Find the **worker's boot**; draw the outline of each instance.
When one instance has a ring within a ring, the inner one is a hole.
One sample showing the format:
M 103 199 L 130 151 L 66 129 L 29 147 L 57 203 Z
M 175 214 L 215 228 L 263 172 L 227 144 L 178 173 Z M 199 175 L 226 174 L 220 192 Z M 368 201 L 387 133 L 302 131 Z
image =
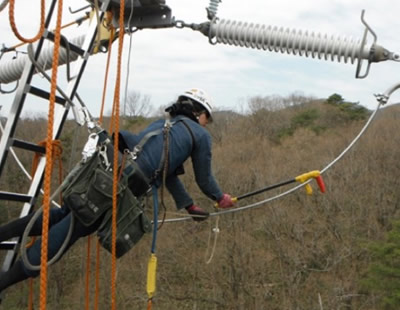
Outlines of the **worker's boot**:
M 35 213 L 36 212 L 33 212 L 28 215 L 10 222 L 1 226 L 0 227 L 0 242 L 8 240 L 14 237 L 21 237 L 23 234 L 27 225 Z M 29 235 L 33 236 L 35 235 L 39 235 L 41 232 L 41 223 L 35 224 L 37 223 L 35 223 L 32 228 Z
M 210 213 L 203 209 L 198 206 L 194 205 L 191 206 L 186 208 L 187 212 L 191 215 L 194 221 L 202 221 L 208 218 Z
M 3 290 L 14 284 L 22 281 L 30 277 L 25 273 L 25 272 L 22 261 L 21 260 L 17 260 L 8 271 L 2 272 L 0 274 L 0 294 L 1 294 Z

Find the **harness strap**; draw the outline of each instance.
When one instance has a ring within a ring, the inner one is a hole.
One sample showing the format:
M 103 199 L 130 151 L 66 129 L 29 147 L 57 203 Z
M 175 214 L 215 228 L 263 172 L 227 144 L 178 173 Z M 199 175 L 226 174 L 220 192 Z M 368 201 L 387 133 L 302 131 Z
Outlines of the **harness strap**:
M 194 150 L 195 146 L 195 140 L 193 132 L 189 125 L 185 122 L 186 121 L 182 119 L 179 121 L 183 121 L 182 122 L 185 126 L 189 132 L 191 136 L 192 140 L 192 151 Z
M 190 127 L 184 119 L 184 117 L 178 117 L 173 121 L 168 120 L 170 119 L 166 119 L 163 128 L 158 129 L 151 131 L 144 135 L 140 141 L 134 146 L 133 150 L 129 152 L 130 154 L 130 159 L 123 172 L 124 176 L 129 176 L 132 169 L 135 170 L 139 169 L 140 170 L 135 161 L 140 154 L 144 146 L 149 140 L 149 139 L 162 133 L 164 134 L 163 143 L 165 144 L 167 139 L 169 135 L 169 131 L 172 126 L 178 122 L 182 122 L 188 131 L 191 137 L 192 143 L 192 152 L 195 147 L 195 140 L 193 132 Z M 165 145 L 161 154 L 159 166 L 154 172 L 149 181 L 149 184 L 153 184 L 163 170 L 168 150 L 165 150 Z
M 163 149 L 161 155 L 159 166 L 155 172 L 153 173 L 152 180 L 156 181 L 156 179 L 160 173 L 166 167 L 168 159 L 169 145 L 169 133 L 170 129 L 175 123 L 176 122 L 172 122 L 168 119 L 166 119 L 162 132 L 163 132 Z
M 131 154 L 132 154 L 132 159 L 136 160 L 143 147 L 151 137 L 161 134 L 163 131 L 163 129 L 157 129 L 146 134 L 139 142 L 134 148 Z
M 162 133 L 164 134 L 164 137 L 163 141 L 165 145 L 166 141 L 168 139 L 169 131 L 173 125 L 179 122 L 182 122 L 187 129 L 191 137 L 192 141 L 192 151 L 194 150 L 195 146 L 195 140 L 193 132 L 190 127 L 185 121 L 182 117 L 177 117 L 175 121 L 173 122 L 172 122 L 168 119 L 167 118 L 163 128 L 150 132 L 144 136 L 138 144 L 142 148 L 149 138 L 155 135 Z M 169 151 L 169 147 L 165 148 L 165 146 L 164 145 L 160 160 L 159 166 L 154 172 L 151 178 L 151 183 L 152 183 L 156 180 L 159 175 L 161 171 L 163 171 L 165 163 L 165 160 L 167 156 L 167 152 Z M 145 139 L 144 143 L 141 142 Z M 137 147 L 135 146 L 134 150 Z

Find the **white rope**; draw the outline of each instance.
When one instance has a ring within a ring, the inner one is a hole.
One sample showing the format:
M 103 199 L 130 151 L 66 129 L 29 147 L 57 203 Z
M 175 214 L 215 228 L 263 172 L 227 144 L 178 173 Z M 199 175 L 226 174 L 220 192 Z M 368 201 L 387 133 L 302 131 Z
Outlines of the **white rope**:
M 124 109 L 123 114 L 124 112 L 124 117 L 126 117 L 126 113 L 127 95 L 129 82 L 130 74 L 130 64 L 131 58 L 132 52 L 131 54 L 132 46 L 132 35 L 133 33 L 130 28 L 131 19 L 133 15 L 133 9 L 134 7 L 133 0 L 131 0 L 131 11 L 128 19 L 129 39 L 128 59 L 127 64 L 127 69 L 125 85 L 124 96 Z
M 214 227 L 210 230 L 209 235 L 207 247 L 207 249 L 205 253 L 206 264 L 209 264 L 212 260 L 213 259 L 217 243 L 218 236 L 220 231 L 219 228 L 219 217 L 216 217 L 216 220 L 215 227 Z M 214 234 L 214 238 L 213 245 L 211 249 L 210 254 L 209 251 L 211 243 L 211 238 L 212 234 Z M 207 257 L 208 255 L 208 259 Z

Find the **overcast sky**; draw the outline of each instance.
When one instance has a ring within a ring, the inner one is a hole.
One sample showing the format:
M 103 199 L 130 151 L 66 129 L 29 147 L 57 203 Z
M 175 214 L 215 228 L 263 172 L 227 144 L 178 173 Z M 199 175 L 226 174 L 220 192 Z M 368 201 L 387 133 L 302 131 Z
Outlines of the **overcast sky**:
M 385 62 L 372 64 L 369 76 L 365 79 L 355 79 L 356 64 L 322 60 L 221 44 L 211 45 L 206 36 L 188 29 L 151 29 L 139 31 L 132 35 L 132 47 L 130 55 L 129 80 L 128 89 L 150 96 L 153 106 L 157 107 L 166 105 L 176 99 L 180 92 L 193 87 L 202 88 L 210 94 L 218 108 L 242 111 L 246 109 L 246 102 L 251 96 L 288 95 L 294 92 L 300 92 L 307 96 L 326 98 L 334 93 L 340 93 L 346 100 L 357 102 L 371 109 L 376 108 L 376 100 L 373 94 L 383 92 L 400 81 L 400 62 Z M 400 53 L 400 39 L 398 35 L 400 27 L 400 0 L 304 0 L 300 1 L 284 0 L 224 0 L 219 5 L 218 18 L 256 23 L 344 37 L 361 39 L 365 30 L 360 18 L 362 9 L 366 10 L 365 18 L 377 35 L 379 44 L 391 51 Z M 106 54 L 91 56 L 83 78 L 79 86 L 78 92 L 94 115 L 98 115 L 100 108 Z M 209 5 L 209 0 L 166 0 L 166 4 L 171 8 L 174 17 L 187 23 L 199 23 L 207 20 L 205 8 Z M 37 33 L 40 1 L 16 1 L 16 24 L 22 34 L 28 38 Z M 0 14 L 0 44 L 12 46 L 18 43 L 9 26 L 8 10 L 3 10 Z M 80 14 L 70 15 L 68 8 L 76 9 L 87 4 L 85 0 L 64 0 L 64 8 L 63 25 L 80 16 Z M 113 64 L 108 91 L 107 110 L 110 110 L 114 84 L 117 44 L 116 40 L 113 47 Z M 129 36 L 125 35 L 124 41 L 122 99 L 128 74 L 127 66 L 128 58 Z M 47 113 L 47 106 L 38 100 L 30 99 L 33 102 L 26 105 L 28 110 Z M 68 28 L 65 34 L 70 38 L 85 34 L 86 26 Z M 14 95 L 2 95 L 3 114 L 11 104 Z M 400 97 L 397 93 L 392 96 L 392 102 L 399 102 Z M 2 89 L 10 89 L 14 84 L 2 85 Z M 0 62 L 7 61 L 10 55 L 5 55 Z

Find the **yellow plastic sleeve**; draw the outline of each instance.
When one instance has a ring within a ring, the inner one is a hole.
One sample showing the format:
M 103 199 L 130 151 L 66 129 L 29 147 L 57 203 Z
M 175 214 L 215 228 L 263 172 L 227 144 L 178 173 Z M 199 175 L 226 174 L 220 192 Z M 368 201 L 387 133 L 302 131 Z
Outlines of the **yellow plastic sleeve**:
M 156 287 L 156 278 L 157 260 L 157 256 L 156 258 L 155 254 L 151 254 L 148 264 L 147 279 L 147 293 L 149 298 L 152 298 L 154 293 L 155 293 Z

